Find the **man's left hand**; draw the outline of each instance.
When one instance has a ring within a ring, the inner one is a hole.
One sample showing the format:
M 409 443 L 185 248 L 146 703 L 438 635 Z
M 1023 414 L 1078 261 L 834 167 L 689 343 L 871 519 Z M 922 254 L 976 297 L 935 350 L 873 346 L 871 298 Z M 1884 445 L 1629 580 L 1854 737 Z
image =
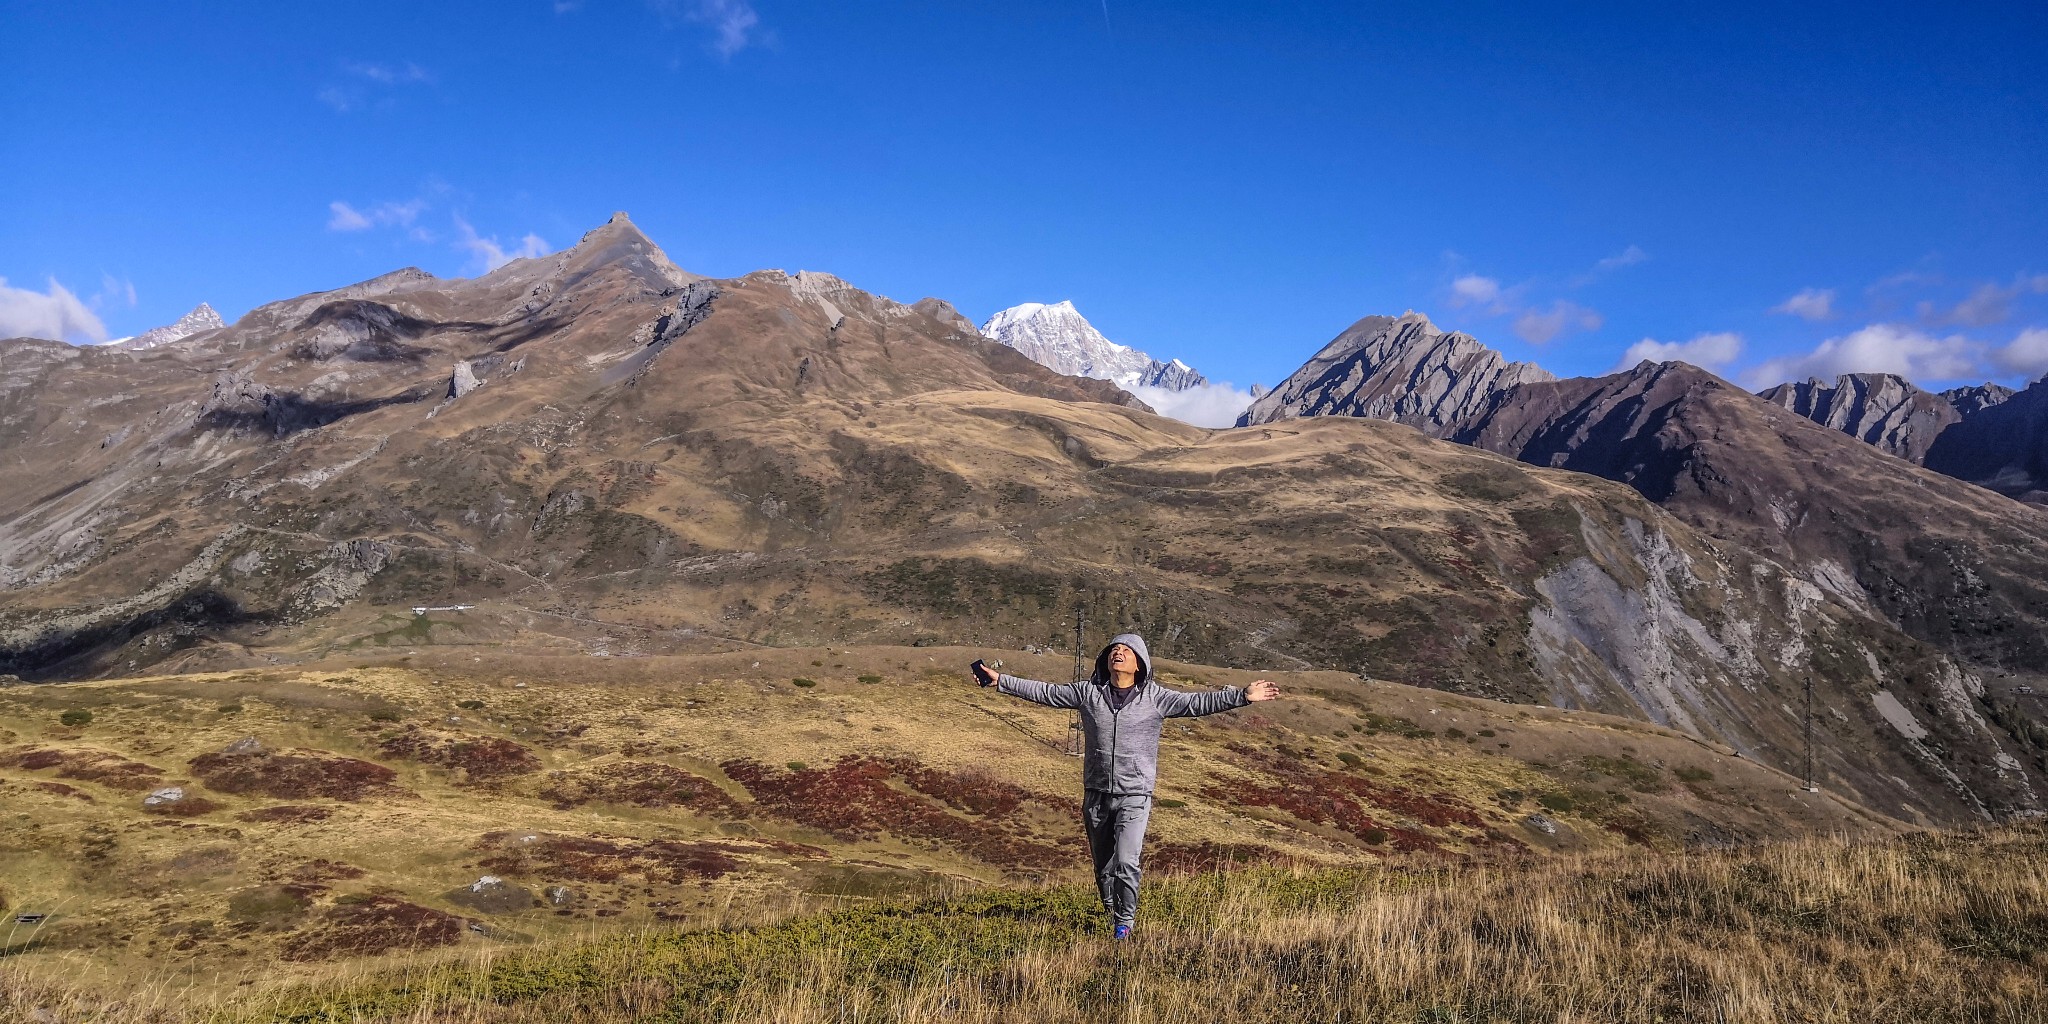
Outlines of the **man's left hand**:
M 1271 681 L 1262 679 L 1254 682 L 1246 689 L 1247 700 L 1256 702 L 1276 699 L 1280 694 L 1279 686 Z

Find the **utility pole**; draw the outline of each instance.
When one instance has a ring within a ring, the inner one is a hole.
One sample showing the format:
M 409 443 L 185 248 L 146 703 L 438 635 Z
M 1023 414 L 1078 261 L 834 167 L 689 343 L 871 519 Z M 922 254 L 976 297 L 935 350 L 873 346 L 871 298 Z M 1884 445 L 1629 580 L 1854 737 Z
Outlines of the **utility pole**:
M 1077 683 L 1088 679 L 1085 652 L 1083 645 L 1083 632 L 1085 617 L 1086 601 L 1085 593 L 1077 602 L 1074 629 L 1074 657 L 1073 678 Z M 1078 708 L 1071 717 L 1065 750 L 1069 756 L 1079 757 L 1083 754 L 1083 733 Z

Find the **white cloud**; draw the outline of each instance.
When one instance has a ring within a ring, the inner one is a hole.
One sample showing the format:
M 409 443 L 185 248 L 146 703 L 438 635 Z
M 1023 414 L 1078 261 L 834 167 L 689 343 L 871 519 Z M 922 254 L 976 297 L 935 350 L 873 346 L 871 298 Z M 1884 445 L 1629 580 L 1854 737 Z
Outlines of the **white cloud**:
M 1965 298 L 1945 312 L 1937 312 L 1937 307 L 1932 302 L 1922 302 L 1919 307 L 1922 318 L 1935 325 L 1987 326 L 2003 322 L 2010 318 L 2012 302 L 2024 293 L 2048 293 L 2048 275 L 2028 276 L 2017 276 L 2009 285 L 1985 283 L 1978 286 Z
M 1514 316 L 1514 331 L 1530 342 L 1541 343 L 1574 331 L 1599 329 L 1604 319 L 1597 311 L 1566 300 L 1556 299 L 1546 308 L 1530 304 L 1525 296 L 1537 283 L 1528 281 L 1512 286 L 1503 286 L 1498 279 L 1477 274 L 1465 274 L 1451 282 L 1449 302 L 1455 309 L 1474 308 L 1489 316 Z M 1568 282 L 1568 286 L 1575 288 L 1591 282 L 1602 271 L 1644 261 L 1649 257 L 1638 247 L 1630 246 L 1622 253 L 1599 261 L 1594 271 L 1578 275 Z
M 349 113 L 360 105 L 360 94 L 335 86 L 327 86 L 316 92 L 316 98 L 338 113 Z
M 711 49 L 722 58 L 729 58 L 744 49 L 761 41 L 759 16 L 749 0 L 647 0 L 649 6 L 665 21 L 673 22 L 677 19 L 710 26 L 715 34 Z
M 1592 284 L 1613 271 L 1645 262 L 1650 259 L 1649 254 L 1639 246 L 1631 244 L 1618 254 L 1600 259 L 1588 270 L 1572 275 L 1567 282 L 1568 287 L 1576 289 Z
M 552 252 L 546 241 L 531 232 L 523 236 L 516 247 L 508 251 L 495 236 L 481 237 L 466 220 L 458 216 L 453 220 L 459 234 L 454 247 L 468 252 L 475 257 L 483 272 L 488 273 L 515 259 L 537 257 Z
M 2009 344 L 1992 352 L 1991 357 L 1993 363 L 2006 370 L 2023 375 L 2030 381 L 2048 373 L 2048 328 L 2036 328 L 2025 329 Z
M 1502 291 L 1499 280 L 1469 273 L 1455 280 L 1451 287 L 1452 294 L 1451 302 L 1454 307 L 1461 308 L 1468 306 L 1492 306 L 1498 304 Z
M 107 340 L 107 332 L 99 317 L 72 293 L 50 277 L 47 293 L 7 286 L 5 278 L 0 278 L 0 337 L 31 337 L 70 342 L 98 343 Z
M 428 82 L 432 80 L 426 71 L 414 63 L 409 62 L 399 67 L 367 63 L 345 63 L 344 69 L 354 75 L 379 84 L 390 85 Z
M 434 80 L 432 75 L 415 63 L 408 62 L 401 65 L 390 65 L 361 62 L 344 62 L 341 69 L 352 80 L 324 85 L 316 94 L 316 98 L 338 113 L 349 113 L 362 108 L 380 93 L 387 93 L 401 87 L 419 84 L 432 84 Z
M 1127 389 L 1164 416 L 1202 427 L 1226 427 L 1234 425 L 1237 418 L 1253 401 L 1250 394 L 1227 383 L 1206 383 L 1180 391 L 1142 385 Z
M 1973 290 L 1971 294 L 1945 313 L 1936 318 L 1938 323 L 1968 326 L 1986 326 L 2002 322 L 2010 316 L 2011 301 L 2019 294 L 2019 287 L 2006 288 L 1987 282 Z
M 1634 265 L 1644 262 L 1649 258 L 1648 254 L 1638 246 L 1631 244 L 1622 252 L 1614 256 L 1604 258 L 1596 262 L 1594 270 L 1597 273 Z
M 1526 309 L 1515 319 L 1514 331 L 1526 341 L 1537 344 L 1545 343 L 1563 334 L 1579 330 L 1597 330 L 1605 321 L 1597 311 L 1563 300 L 1555 300 L 1548 310 Z
M 133 282 L 103 273 L 101 290 L 91 299 L 91 306 L 97 309 L 109 304 L 120 304 L 131 308 L 137 305 L 137 295 Z
M 371 220 L 356 210 L 348 203 L 339 200 L 329 203 L 330 217 L 327 226 L 329 230 L 345 232 L 365 230 L 373 226 Z
M 1700 333 L 1685 342 L 1662 342 L 1646 337 L 1628 348 L 1615 369 L 1626 370 L 1646 359 L 1654 362 L 1681 361 L 1709 369 L 1718 369 L 1732 363 L 1741 353 L 1743 346 L 1741 335 L 1731 332 Z
M 1767 311 L 1774 314 L 1792 315 L 1811 321 L 1823 321 L 1831 318 L 1836 314 L 1833 305 L 1836 294 L 1835 289 L 1817 289 L 1808 287 Z
M 362 231 L 377 226 L 392 226 L 406 228 L 415 239 L 425 241 L 432 237 L 422 229 L 414 227 L 418 215 L 428 207 L 424 200 L 416 198 L 405 202 L 383 202 L 364 210 L 359 210 L 342 200 L 329 203 L 330 216 L 327 226 L 329 230 L 344 232 Z
M 1983 345 L 1957 334 L 1939 338 L 1909 325 L 1879 322 L 1842 336 L 1826 339 L 1810 352 L 1767 360 L 1745 373 L 1745 386 L 1760 388 L 1811 377 L 1829 378 L 1850 373 L 1872 372 L 1896 374 L 1917 382 L 1967 379 L 1977 372 L 1985 354 Z

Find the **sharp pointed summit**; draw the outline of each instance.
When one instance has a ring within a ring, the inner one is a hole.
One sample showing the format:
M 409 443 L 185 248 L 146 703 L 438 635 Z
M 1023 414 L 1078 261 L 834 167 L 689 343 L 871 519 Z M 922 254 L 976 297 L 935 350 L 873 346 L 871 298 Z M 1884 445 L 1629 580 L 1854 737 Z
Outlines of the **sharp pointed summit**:
M 1178 359 L 1163 363 L 1142 351 L 1110 341 L 1081 315 L 1070 300 L 1051 304 L 1025 303 L 997 312 L 979 329 L 982 335 L 1007 346 L 1060 373 L 1111 380 L 1123 387 L 1149 386 L 1178 391 L 1206 383 L 1204 376 Z
M 615 265 L 620 266 L 653 288 L 677 288 L 705 278 L 680 268 L 634 224 L 624 211 L 615 212 L 602 224 L 588 232 L 572 247 L 556 255 L 556 277 L 570 279 L 559 283 L 563 287 L 601 269 Z
M 145 350 L 178 341 L 203 332 L 221 329 L 227 326 L 219 314 L 209 303 L 203 302 L 171 324 L 152 328 L 132 338 L 110 344 L 109 347 L 127 350 Z
M 1424 314 L 1410 311 L 1399 317 L 1369 316 L 1354 323 L 1272 391 L 1259 398 L 1239 419 L 1240 427 L 1309 415 L 1352 415 L 1397 421 L 1439 436 L 1488 407 L 1503 392 L 1521 383 L 1553 380 L 1555 376 L 1533 364 L 1513 362 L 1464 333 L 1439 331 Z

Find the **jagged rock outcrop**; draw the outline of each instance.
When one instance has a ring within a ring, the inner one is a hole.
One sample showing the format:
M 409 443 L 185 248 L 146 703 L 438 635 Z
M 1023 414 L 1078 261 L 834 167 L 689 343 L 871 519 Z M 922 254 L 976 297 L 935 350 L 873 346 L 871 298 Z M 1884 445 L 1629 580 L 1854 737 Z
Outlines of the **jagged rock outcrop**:
M 461 360 L 456 362 L 450 381 L 448 397 L 452 399 L 459 399 L 485 383 L 477 377 L 470 361 Z
M 1812 378 L 1804 382 L 1783 384 L 1759 393 L 1760 397 L 1817 423 L 1869 443 L 1880 450 L 1944 474 L 2023 501 L 2048 504 L 2048 410 L 2048 390 L 2039 382 L 2022 392 L 1993 383 L 1955 388 L 1934 395 L 1893 374 L 1845 374 L 1831 383 Z
M 926 297 L 911 304 L 911 308 L 945 324 L 972 333 L 979 333 L 974 323 L 948 301 L 934 297 Z
M 1778 385 L 1759 393 L 1760 397 L 1812 421 L 1871 444 L 1892 455 L 1920 463 L 1938 436 L 1964 417 L 1945 397 L 1922 390 L 1901 376 L 1885 373 L 1844 374 L 1830 382 L 1817 378 Z
M 207 331 L 222 329 L 226 324 L 216 310 L 207 303 L 203 302 L 171 324 L 152 328 L 132 338 L 112 343 L 106 347 L 127 350 L 146 350 L 177 341 Z
M 1965 386 L 1949 389 L 1939 393 L 1940 397 L 1946 401 L 1965 418 L 1983 410 L 2002 403 L 2017 393 L 2015 389 L 1988 382 L 1981 385 Z
M 1252 404 L 1237 422 L 1240 427 L 1305 416 L 1342 415 L 1393 420 L 1441 437 L 1483 414 L 1505 391 L 1523 382 L 1555 380 L 1553 375 L 1533 364 L 1512 362 L 1465 333 L 1442 333 L 1424 315 L 1411 311 L 1399 317 L 1374 316 L 1361 319 L 1330 342 L 1284 382 Z
M 1177 358 L 1164 363 L 1151 366 L 1136 381 L 1137 385 L 1155 387 L 1176 391 L 1185 390 L 1207 382 L 1201 374 Z
M 1070 375 L 1110 380 L 1125 388 L 1144 386 L 1181 391 L 1207 382 L 1201 374 L 1177 358 L 1164 363 L 1137 349 L 1110 341 L 1081 315 L 1070 300 L 1052 304 L 1026 303 L 998 312 L 980 327 L 980 333 L 1058 372 Z
M 2008 392 L 2002 399 L 1979 406 L 1946 431 L 1933 444 L 1923 460 L 1929 468 L 2024 501 L 2048 505 L 2048 377 L 2016 393 L 1993 385 L 1957 391 L 1986 393 L 1966 395 L 1965 400 L 1975 402 L 1981 397 L 1996 399 L 1998 390 Z

